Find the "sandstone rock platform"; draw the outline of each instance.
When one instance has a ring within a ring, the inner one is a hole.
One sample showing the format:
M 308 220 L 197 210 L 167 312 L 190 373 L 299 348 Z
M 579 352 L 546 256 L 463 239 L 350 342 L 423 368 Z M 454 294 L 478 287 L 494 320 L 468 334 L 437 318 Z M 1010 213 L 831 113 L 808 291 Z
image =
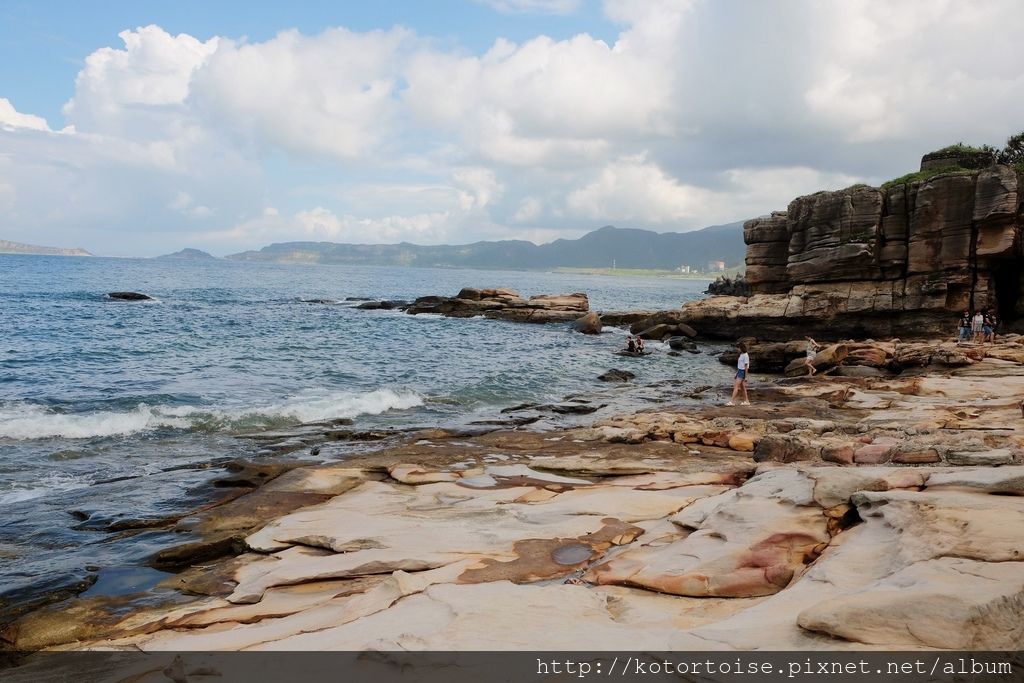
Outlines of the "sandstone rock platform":
M 27 614 L 3 633 L 15 648 L 180 650 L 557 649 L 749 649 L 1020 649 L 1024 642 L 1024 425 L 1018 405 L 1024 390 L 1024 369 L 1018 361 L 984 356 L 963 366 L 929 366 L 912 376 L 754 379 L 750 406 L 725 407 L 726 384 L 676 404 L 559 431 L 498 430 L 469 436 L 436 430 L 338 463 L 300 466 L 282 471 L 262 486 L 222 506 L 203 511 L 203 530 L 238 533 L 242 545 L 234 556 L 200 562 L 167 580 L 157 593 L 128 603 L 109 598 L 76 599 Z M 238 503 L 289 494 L 288 506 L 275 511 L 250 504 L 243 522 Z

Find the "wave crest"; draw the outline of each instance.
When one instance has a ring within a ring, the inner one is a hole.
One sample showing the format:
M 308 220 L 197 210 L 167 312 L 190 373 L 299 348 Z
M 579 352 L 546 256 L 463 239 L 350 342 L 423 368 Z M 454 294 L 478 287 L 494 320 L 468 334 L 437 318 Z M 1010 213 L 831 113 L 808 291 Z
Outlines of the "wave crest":
M 423 398 L 415 392 L 379 389 L 367 392 L 306 392 L 266 406 L 235 409 L 214 409 L 196 406 L 175 406 L 139 404 L 129 411 L 97 411 L 82 413 L 60 413 L 41 405 L 18 401 L 0 405 L 0 437 L 21 440 L 52 438 L 76 439 L 125 435 L 163 428 L 210 431 L 229 431 L 307 422 L 381 414 L 393 410 L 405 410 L 423 405 Z

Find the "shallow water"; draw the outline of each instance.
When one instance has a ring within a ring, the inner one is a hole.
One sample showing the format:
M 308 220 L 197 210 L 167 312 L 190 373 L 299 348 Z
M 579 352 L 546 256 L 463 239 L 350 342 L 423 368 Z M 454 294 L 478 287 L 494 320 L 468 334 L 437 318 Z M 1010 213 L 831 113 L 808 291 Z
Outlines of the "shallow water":
M 336 266 L 301 267 L 226 262 L 190 263 L 144 260 L 0 255 L 0 509 L 0 586 L 19 588 L 36 582 L 44 572 L 88 573 L 93 566 L 132 567 L 169 541 L 167 532 L 145 531 L 120 541 L 101 529 L 113 519 L 156 517 L 177 512 L 209 495 L 206 483 L 224 460 L 253 455 L 256 446 L 235 436 L 240 432 L 332 418 L 354 418 L 359 428 L 455 425 L 497 417 L 501 408 L 524 402 L 552 402 L 571 394 L 596 395 L 609 406 L 595 416 L 651 404 L 652 392 L 642 385 L 665 379 L 682 380 L 682 387 L 723 381 L 723 369 L 707 354 L 670 357 L 658 343 L 651 358 L 631 359 L 610 354 L 624 343 L 624 330 L 594 337 L 571 333 L 565 325 L 534 325 L 410 315 L 392 311 L 358 311 L 346 297 L 409 299 L 428 294 L 454 294 L 464 286 L 516 287 L 523 295 L 586 291 L 595 310 L 663 309 L 700 296 L 706 282 L 540 273 Z M 612 366 L 631 370 L 639 379 L 629 387 L 604 386 L 594 378 Z M 153 302 L 113 301 L 106 291 L 137 290 L 158 298 Z M 345 446 L 323 451 L 322 458 L 344 457 Z M 337 304 L 302 303 L 313 298 L 336 300 Z M 102 579 L 98 586 L 121 586 L 112 578 Z

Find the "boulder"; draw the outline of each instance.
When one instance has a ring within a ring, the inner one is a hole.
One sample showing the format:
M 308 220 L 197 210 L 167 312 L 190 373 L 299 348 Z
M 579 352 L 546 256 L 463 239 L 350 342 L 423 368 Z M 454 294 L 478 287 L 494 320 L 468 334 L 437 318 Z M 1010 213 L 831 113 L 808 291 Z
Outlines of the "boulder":
M 821 453 L 822 460 L 839 464 L 853 464 L 854 460 L 855 449 L 852 444 L 837 444 L 823 447 Z
M 474 288 L 463 288 L 456 297 L 425 296 L 404 307 L 407 313 L 413 315 L 428 313 L 457 318 L 484 317 L 519 322 L 543 323 L 554 322 L 573 322 L 589 311 L 589 303 L 587 295 L 583 293 L 533 296 L 526 300 L 514 290 L 505 288 L 478 289 Z M 373 308 L 373 306 L 359 306 L 359 308 Z
M 661 340 L 667 337 L 673 336 L 676 331 L 676 326 L 667 324 L 659 324 L 643 330 L 636 335 L 647 340 Z
M 754 462 L 763 462 L 767 461 L 785 463 L 816 459 L 820 456 L 819 448 L 810 443 L 807 439 L 793 434 L 767 434 L 757 443 L 753 456 Z
M 635 378 L 635 374 L 624 370 L 616 369 L 611 369 L 598 377 L 599 381 L 612 382 L 625 382 Z
M 665 329 L 683 336 L 693 338 L 697 336 L 696 330 L 687 323 L 685 315 L 680 311 L 662 311 L 644 317 L 632 323 L 630 327 L 631 334 L 639 334 L 646 330 L 660 326 L 665 326 Z
M 693 341 L 686 337 L 680 337 L 670 337 L 667 342 L 671 349 L 678 351 L 686 350 L 687 351 L 695 351 L 697 347 Z
M 842 344 L 837 344 L 824 347 L 816 355 L 813 361 L 814 367 L 819 371 L 832 368 L 838 366 L 847 357 L 847 347 Z M 805 363 L 806 356 L 796 358 L 789 363 L 785 369 L 786 376 L 799 376 L 808 374 Z M 753 360 L 751 364 L 753 367 Z
M 732 450 L 744 452 L 753 452 L 759 440 L 758 435 L 743 432 L 731 435 L 728 440 L 728 447 Z
M 572 322 L 571 328 L 576 331 L 585 334 L 596 335 L 601 333 L 602 329 L 602 318 L 595 312 L 590 312 Z

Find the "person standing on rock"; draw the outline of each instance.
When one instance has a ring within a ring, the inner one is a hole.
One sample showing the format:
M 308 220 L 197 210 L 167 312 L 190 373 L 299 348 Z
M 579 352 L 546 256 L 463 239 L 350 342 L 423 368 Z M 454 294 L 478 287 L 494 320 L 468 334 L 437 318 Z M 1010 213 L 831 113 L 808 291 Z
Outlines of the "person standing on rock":
M 970 311 L 965 309 L 958 325 L 958 334 L 957 343 L 969 341 L 970 337 L 971 327 L 972 324 Z
M 807 342 L 806 347 L 806 354 L 804 366 L 808 368 L 809 372 L 808 376 L 814 376 L 817 372 L 814 363 L 817 352 L 821 347 L 815 340 L 808 336 L 805 337 Z
M 997 321 L 995 314 L 990 309 L 985 312 L 983 327 L 983 341 L 991 343 L 994 343 L 995 339 L 995 332 Z
M 974 343 L 982 343 L 984 336 L 984 321 L 985 319 L 983 314 L 979 309 L 972 318 L 972 330 Z
M 741 389 L 742 389 L 743 399 L 741 405 L 750 405 L 747 389 L 747 375 L 749 370 L 750 360 L 745 343 L 740 343 L 736 346 L 740 354 L 737 363 L 737 370 L 734 381 L 734 386 L 731 400 L 725 405 L 733 406 Z

